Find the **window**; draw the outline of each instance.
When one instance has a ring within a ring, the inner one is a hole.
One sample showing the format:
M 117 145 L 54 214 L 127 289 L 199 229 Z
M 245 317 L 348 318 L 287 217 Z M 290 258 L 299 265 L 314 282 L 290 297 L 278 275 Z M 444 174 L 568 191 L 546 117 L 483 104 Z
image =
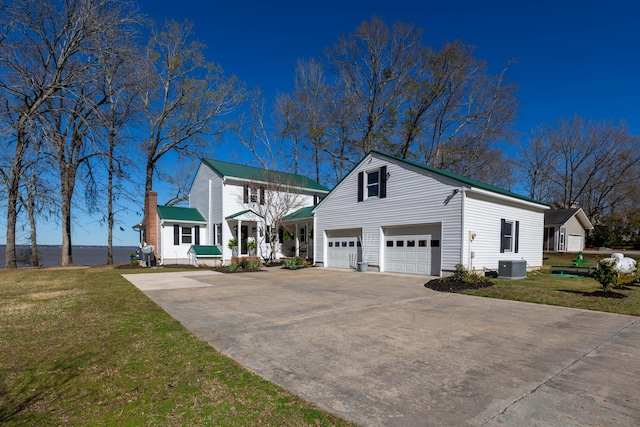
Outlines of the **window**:
M 347 247 L 347 242 L 345 241 L 343 241 L 341 246 L 343 247 Z
M 389 247 L 393 247 L 393 240 L 387 240 L 386 242 L 386 246 Z
M 353 241 L 349 241 L 349 247 L 355 247 L 355 242 Z
M 408 240 L 407 243 L 407 247 L 415 247 L 415 240 Z
M 396 247 L 404 247 L 404 242 L 403 240 L 400 240 L 396 241 Z
M 245 184 L 243 194 L 243 203 L 259 203 L 263 206 L 265 203 L 265 187 L 258 187 L 248 185 L 250 184 Z
M 306 230 L 306 226 L 304 226 L 300 228 L 299 233 L 300 242 L 305 242 L 306 240 L 306 236 L 307 232 Z
M 511 252 L 518 253 L 519 227 L 519 221 L 514 221 L 503 219 L 501 219 L 501 229 L 500 252 L 502 253 Z
M 419 240 L 418 242 L 418 246 L 421 247 L 427 247 L 427 241 L 425 240 Z
M 379 194 L 379 172 L 380 171 L 376 170 L 371 172 L 366 173 L 367 177 L 367 197 L 377 197 Z
M 182 237 L 181 242 L 184 244 L 191 244 L 192 242 L 192 229 L 189 227 L 182 227 Z
M 358 202 L 361 202 L 368 198 L 386 198 L 386 192 L 388 175 L 386 166 L 375 169 L 361 172 L 358 173 Z
M 219 223 L 214 225 L 214 245 L 222 245 L 222 224 Z
M 333 242 L 329 241 L 328 243 L 328 247 L 331 247 L 329 248 L 333 247 Z
M 177 224 L 174 224 L 173 229 L 173 243 L 176 247 L 181 244 L 192 244 L 200 245 L 199 236 L 199 226 L 195 226 L 195 231 L 190 227 L 182 227 Z M 195 242 L 193 239 L 195 233 Z

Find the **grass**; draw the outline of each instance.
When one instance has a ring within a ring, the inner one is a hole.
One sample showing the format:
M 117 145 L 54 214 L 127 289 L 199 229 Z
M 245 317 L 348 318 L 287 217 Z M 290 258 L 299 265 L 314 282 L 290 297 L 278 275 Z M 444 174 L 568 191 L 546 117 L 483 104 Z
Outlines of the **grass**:
M 250 372 L 198 339 L 119 275 L 126 271 L 104 267 L 24 269 L 0 272 L 0 417 L 0 424 L 8 426 L 39 425 L 110 425 L 129 426 L 160 425 L 215 425 L 234 426 L 257 425 L 299 426 L 351 425 Z
M 640 316 L 640 286 L 636 284 L 630 284 L 621 288 L 612 288 L 611 292 L 606 294 L 602 292 L 602 286 L 594 279 L 589 277 L 579 278 L 564 278 L 551 275 L 550 269 L 551 265 L 569 265 L 576 258 L 575 254 L 546 254 L 543 269 L 538 272 L 530 272 L 526 279 L 516 280 L 494 279 L 495 286 L 476 290 L 463 291 L 466 294 L 487 297 L 593 310 L 614 313 Z M 586 265 L 595 265 L 600 259 L 608 257 L 608 254 L 585 254 Z

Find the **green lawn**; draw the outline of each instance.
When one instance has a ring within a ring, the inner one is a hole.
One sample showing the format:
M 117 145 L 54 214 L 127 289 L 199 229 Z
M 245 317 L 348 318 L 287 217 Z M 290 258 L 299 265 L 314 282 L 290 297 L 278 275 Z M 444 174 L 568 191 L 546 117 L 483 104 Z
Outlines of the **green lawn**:
M 10 426 L 39 425 L 107 425 L 130 426 L 222 425 L 227 426 L 266 425 L 281 426 L 318 425 L 351 425 L 251 373 L 195 337 L 128 282 L 119 275 L 125 271 L 109 267 L 60 269 L 52 268 L 0 271 L 0 424 Z
M 492 287 L 469 291 L 464 291 L 465 294 L 569 307 L 640 316 L 640 287 L 637 283 L 628 285 L 622 288 L 612 288 L 609 294 L 603 296 L 601 284 L 589 277 L 579 278 L 564 278 L 551 275 L 550 265 L 569 265 L 576 258 L 576 254 L 545 254 L 544 268 L 537 272 L 530 272 L 526 279 L 517 280 L 495 279 Z M 600 259 L 608 257 L 607 254 L 584 254 L 585 265 L 595 265 Z

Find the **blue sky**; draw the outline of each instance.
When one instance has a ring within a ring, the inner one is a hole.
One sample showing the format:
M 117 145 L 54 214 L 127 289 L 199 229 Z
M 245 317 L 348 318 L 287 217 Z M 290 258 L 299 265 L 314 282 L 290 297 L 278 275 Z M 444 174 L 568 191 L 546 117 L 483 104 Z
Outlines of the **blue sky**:
M 435 48 L 457 39 L 476 46 L 476 57 L 486 60 L 491 71 L 498 73 L 511 59 L 517 60 L 507 76 L 519 86 L 517 97 L 519 104 L 516 127 L 525 137 L 533 127 L 578 114 L 586 119 L 626 121 L 633 135 L 640 135 L 640 69 L 640 5 L 632 1 L 534 1 L 523 4 L 516 1 L 474 1 L 438 2 L 407 0 L 379 1 L 256 1 L 136 0 L 141 12 L 160 23 L 166 18 L 182 21 L 187 18 L 195 24 L 196 37 L 208 45 L 207 59 L 219 63 L 227 73 L 236 75 L 251 87 L 260 86 L 268 97 L 292 90 L 294 65 L 297 60 L 321 56 L 324 48 L 332 45 L 340 35 L 350 33 L 363 21 L 374 15 L 380 16 L 390 25 L 399 20 L 414 23 L 423 30 L 423 42 Z M 80 217 L 75 225 L 74 244 L 106 244 L 106 229 L 91 218 Z M 124 231 L 116 230 L 115 245 L 136 245 L 137 235 L 129 227 L 142 218 L 133 212 L 120 218 Z M 60 244 L 60 226 L 51 224 L 39 229 L 40 243 Z M 216 151 L 216 156 L 222 160 L 252 160 L 249 153 L 235 145 L 230 149 Z M 160 202 L 169 197 L 158 187 Z

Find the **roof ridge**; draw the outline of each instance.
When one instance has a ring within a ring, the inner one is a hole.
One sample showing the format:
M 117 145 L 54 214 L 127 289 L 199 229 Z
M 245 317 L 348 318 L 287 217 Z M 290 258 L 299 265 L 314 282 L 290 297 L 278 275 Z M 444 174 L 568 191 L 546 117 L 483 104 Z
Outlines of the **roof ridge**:
M 499 194 L 505 195 L 545 206 L 548 206 L 544 203 L 539 201 L 499 187 L 457 174 L 452 172 L 447 171 L 406 159 L 403 159 L 396 156 L 381 152 L 377 150 L 371 150 L 370 153 L 374 153 L 411 165 L 464 183 L 473 186 Z
M 316 181 L 304 175 L 288 172 L 275 170 L 229 162 L 210 158 L 202 158 L 202 162 L 206 164 L 215 172 L 222 177 L 230 177 L 244 179 L 250 179 L 258 181 L 268 182 L 267 174 L 274 174 L 292 181 L 294 186 L 327 192 L 330 190 Z

